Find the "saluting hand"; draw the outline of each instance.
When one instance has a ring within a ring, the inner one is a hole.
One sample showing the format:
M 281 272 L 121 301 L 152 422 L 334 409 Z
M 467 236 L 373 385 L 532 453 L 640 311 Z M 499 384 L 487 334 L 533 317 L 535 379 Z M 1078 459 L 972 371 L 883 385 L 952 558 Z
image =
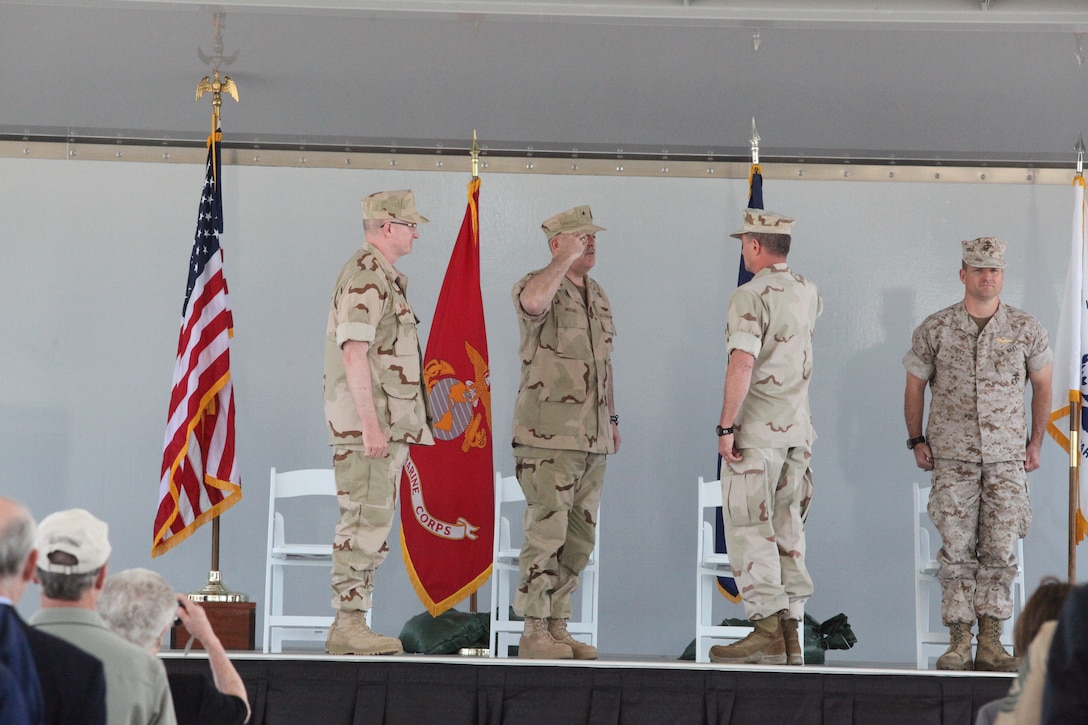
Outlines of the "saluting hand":
M 573 261 L 583 255 L 587 247 L 588 239 L 587 235 L 580 233 L 562 233 L 557 235 L 554 239 L 556 243 L 556 256 Z

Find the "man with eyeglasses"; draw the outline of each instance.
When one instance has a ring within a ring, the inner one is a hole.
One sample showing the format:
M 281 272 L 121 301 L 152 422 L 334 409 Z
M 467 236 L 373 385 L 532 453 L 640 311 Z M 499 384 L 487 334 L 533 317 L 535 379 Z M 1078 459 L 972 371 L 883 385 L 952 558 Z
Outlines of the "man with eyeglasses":
M 406 296 L 407 278 L 392 265 L 410 251 L 418 235 L 417 225 L 429 221 L 417 212 L 411 190 L 378 192 L 363 199 L 365 244 L 343 266 L 333 290 L 327 327 L 324 396 L 340 511 L 333 544 L 332 605 L 337 614 L 325 644 L 328 654 L 377 655 L 403 652 L 399 639 L 372 632 L 365 619 L 371 607 L 374 573 L 388 555 L 387 537 L 394 518 L 397 486 L 411 444 L 434 445 L 422 374 L 422 359 L 417 330 L 418 321 Z

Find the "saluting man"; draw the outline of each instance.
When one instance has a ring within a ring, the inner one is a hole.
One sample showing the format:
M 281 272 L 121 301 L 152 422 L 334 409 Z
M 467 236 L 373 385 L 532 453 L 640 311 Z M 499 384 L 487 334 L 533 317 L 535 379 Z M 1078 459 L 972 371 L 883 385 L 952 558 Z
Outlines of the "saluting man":
M 514 413 L 513 442 L 517 476 L 527 502 L 525 538 L 519 561 L 519 583 L 513 607 L 526 620 L 519 646 L 519 658 L 597 659 L 596 647 L 573 639 L 565 626 L 571 614 L 571 596 L 596 544 L 596 524 L 607 454 L 615 453 L 621 443 L 614 400 L 611 355 L 615 330 L 611 306 L 601 286 L 587 275 L 596 260 L 596 234 L 604 229 L 594 224 L 590 206 L 578 206 L 551 217 L 541 224 L 553 259 L 548 266 L 523 277 L 511 290 L 520 330 L 521 379 Z

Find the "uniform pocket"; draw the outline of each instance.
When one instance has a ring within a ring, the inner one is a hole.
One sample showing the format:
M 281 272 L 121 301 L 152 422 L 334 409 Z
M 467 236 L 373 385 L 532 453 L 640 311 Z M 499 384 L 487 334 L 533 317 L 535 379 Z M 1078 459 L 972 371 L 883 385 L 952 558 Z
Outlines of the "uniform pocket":
M 406 308 L 398 315 L 397 332 L 394 344 L 394 354 L 398 356 L 408 356 L 419 357 L 419 341 L 417 327 L 418 320 L 410 308 Z
M 408 388 L 402 385 L 383 383 L 382 388 L 386 396 L 388 408 L 389 421 L 391 426 L 395 426 L 399 423 L 406 421 L 410 423 L 419 419 L 416 413 L 420 393 L 418 387 Z
M 556 314 L 557 327 L 556 354 L 561 357 L 567 358 L 588 359 L 589 344 L 588 319 L 584 313 L 580 311 L 573 312 L 561 311 Z
M 722 475 L 723 493 L 723 518 L 727 524 L 739 527 L 767 523 L 770 519 L 766 486 L 766 462 L 761 459 L 743 461 L 729 468 L 729 475 L 724 470 Z
M 588 394 L 588 364 L 579 360 L 569 360 L 561 358 L 552 358 L 549 365 L 540 365 L 542 384 L 540 390 L 540 398 L 542 402 L 580 405 L 586 401 Z

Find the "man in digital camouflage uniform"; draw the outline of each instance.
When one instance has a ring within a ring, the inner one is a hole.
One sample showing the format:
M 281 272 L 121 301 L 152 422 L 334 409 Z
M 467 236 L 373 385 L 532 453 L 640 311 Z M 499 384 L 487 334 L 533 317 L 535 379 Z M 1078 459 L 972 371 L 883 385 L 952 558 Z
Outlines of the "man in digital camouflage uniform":
M 794 220 L 771 211 L 746 209 L 742 228 L 731 236 L 741 240 L 743 264 L 755 277 L 735 291 L 729 302 L 726 330 L 727 367 L 721 416 L 717 431 L 723 464 L 721 477 L 726 544 L 734 576 L 754 632 L 736 643 L 711 647 L 710 660 L 718 663 L 804 664 L 797 626 L 814 586 L 805 563 L 806 547 L 804 524 L 813 490 L 810 466 L 811 446 L 816 437 L 811 421 L 808 390 L 813 370 L 812 340 L 816 318 L 822 313 L 822 300 L 814 284 L 792 271 L 786 263 Z
M 404 651 L 399 639 L 374 633 L 366 624 L 365 613 L 371 608 L 374 573 L 389 553 L 386 539 L 393 521 L 399 479 L 411 444 L 434 445 L 421 373 L 422 359 L 417 330 L 418 321 L 406 297 L 407 278 L 392 265 L 410 251 L 418 235 L 417 225 L 429 221 L 417 212 L 411 190 L 374 193 L 363 200 L 365 245 L 351 257 L 339 274 L 331 300 L 327 329 L 324 386 L 325 406 L 341 516 L 334 535 L 332 579 L 333 607 L 337 612 L 325 646 L 329 654 L 394 654 Z
M 601 286 L 587 275 L 595 263 L 596 233 L 604 229 L 594 224 L 589 206 L 579 206 L 554 216 L 541 224 L 553 259 L 548 266 L 524 276 L 511 290 L 520 330 L 521 379 L 514 413 L 513 442 L 517 476 L 526 498 L 525 539 L 520 555 L 518 588 L 513 605 L 516 613 L 525 617 L 525 629 L 519 643 L 520 658 L 597 659 L 596 647 L 572 639 L 565 625 L 571 614 L 571 596 L 595 546 L 597 517 L 607 457 L 618 450 L 620 442 L 612 388 L 611 355 L 615 330 L 610 304 Z
M 942 537 L 938 575 L 942 588 L 942 620 L 950 629 L 950 647 L 936 662 L 940 670 L 1016 671 L 1020 660 L 1007 654 L 1000 642 L 1001 624 L 1012 616 L 1011 584 L 1016 572 L 1015 540 L 1026 535 L 1031 516 L 1025 472 L 1039 468 L 1043 437 L 1050 412 L 1052 359 L 1047 332 L 1035 317 L 999 301 L 1004 278 L 1006 242 L 991 236 L 962 242 L 961 282 L 965 285 L 965 300 L 927 317 L 913 332 L 911 348 L 902 361 L 907 371 L 904 404 L 908 441 L 920 469 L 934 471 L 927 512 Z M 1032 391 L 1030 439 L 1026 421 L 1024 388 L 1030 382 Z M 926 385 L 931 386 L 931 405 L 925 436 L 922 426 Z M 975 618 L 979 623 L 976 655 L 972 662 L 971 631 Z

